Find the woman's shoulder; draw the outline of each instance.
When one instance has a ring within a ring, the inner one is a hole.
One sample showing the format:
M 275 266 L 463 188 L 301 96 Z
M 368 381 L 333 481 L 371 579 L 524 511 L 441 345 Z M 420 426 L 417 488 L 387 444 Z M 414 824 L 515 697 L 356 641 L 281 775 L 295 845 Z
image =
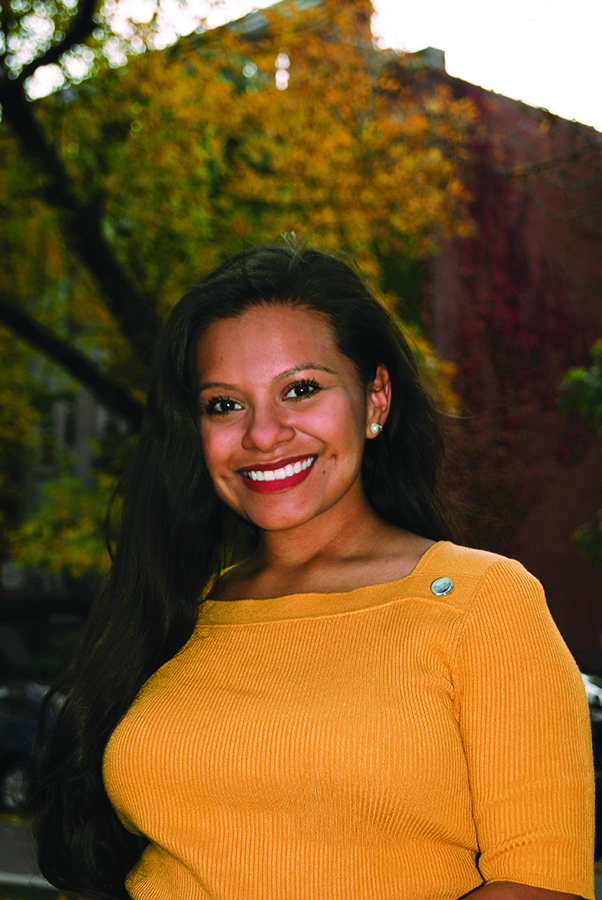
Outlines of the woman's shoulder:
M 508 566 L 529 574 L 519 561 L 494 552 L 456 544 L 450 541 L 441 541 L 434 545 L 431 557 L 432 562 L 439 564 L 444 559 L 447 565 L 451 566 L 455 574 L 482 575 L 495 566 Z
M 424 559 L 424 564 L 420 568 L 420 573 L 433 581 L 430 587 L 437 582 L 441 583 L 441 589 L 445 588 L 448 582 L 454 585 L 454 596 L 462 595 L 469 607 L 477 596 L 486 597 L 499 594 L 516 596 L 525 592 L 537 595 L 542 594 L 542 588 L 538 580 L 517 560 L 489 551 L 458 545 L 448 541 L 441 541 L 434 545 Z

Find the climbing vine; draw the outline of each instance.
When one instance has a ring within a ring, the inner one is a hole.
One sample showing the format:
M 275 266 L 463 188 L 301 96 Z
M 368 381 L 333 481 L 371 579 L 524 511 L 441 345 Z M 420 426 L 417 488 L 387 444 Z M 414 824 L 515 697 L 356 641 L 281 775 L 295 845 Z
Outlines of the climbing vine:
M 457 356 L 459 362 L 456 384 L 463 401 L 464 414 L 459 431 L 464 454 L 468 458 L 475 525 L 481 529 L 482 544 L 491 546 L 538 498 L 555 462 L 570 463 L 577 459 L 585 441 L 585 430 L 579 419 L 561 417 L 557 401 L 557 387 L 564 370 L 582 361 L 588 342 L 588 329 L 577 307 L 569 301 L 569 285 L 560 264 L 533 263 L 526 248 L 526 231 L 530 197 L 525 188 L 490 170 L 491 148 L 485 140 L 476 150 L 472 213 L 475 224 L 474 234 L 459 245 L 461 275 L 464 287 L 458 319 Z

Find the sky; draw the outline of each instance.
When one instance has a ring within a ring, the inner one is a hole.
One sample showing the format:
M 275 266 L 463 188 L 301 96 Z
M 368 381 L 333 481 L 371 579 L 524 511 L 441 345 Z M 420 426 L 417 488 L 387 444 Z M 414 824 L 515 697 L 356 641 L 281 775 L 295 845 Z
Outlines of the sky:
M 602 0 L 458 0 L 375 0 L 376 15 L 373 22 L 373 31 L 381 38 L 383 45 L 414 51 L 430 45 L 446 51 L 446 70 L 452 75 L 534 106 L 542 106 L 563 117 L 592 125 L 602 132 L 602 73 L 600 68 L 602 29 Z
M 446 52 L 446 70 L 452 75 L 534 106 L 542 106 L 563 117 L 592 125 L 602 132 L 602 0 L 454 0 L 372 0 L 376 13 L 373 20 L 373 31 L 381 46 L 410 51 L 433 46 Z M 251 8 L 271 5 L 275 0 L 255 0 L 254 4 L 239 0 L 227 0 L 211 13 L 215 25 L 244 13 Z
M 602 76 L 600 64 L 602 33 L 602 0 L 433 0 L 374 0 L 373 32 L 378 45 L 412 52 L 431 45 L 444 51 L 449 74 L 534 106 L 541 106 L 567 119 L 574 119 L 602 131 Z M 161 26 L 155 46 L 160 49 L 196 28 L 204 16 L 206 27 L 214 27 L 257 8 L 273 5 L 274 0 L 160 0 Z M 106 0 L 103 9 L 113 21 L 114 30 L 127 36 L 130 26 L 127 20 L 149 21 L 157 0 Z M 31 96 L 40 96 L 61 85 L 63 78 L 57 66 L 49 66 L 37 73 L 31 91 Z M 78 69 L 86 70 L 85 59 L 70 59 L 69 65 L 76 77 Z

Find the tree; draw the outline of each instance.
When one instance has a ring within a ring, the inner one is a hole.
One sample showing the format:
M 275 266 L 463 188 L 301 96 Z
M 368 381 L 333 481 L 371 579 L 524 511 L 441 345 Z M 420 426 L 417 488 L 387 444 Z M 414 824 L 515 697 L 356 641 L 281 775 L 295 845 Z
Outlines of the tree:
M 598 340 L 592 349 L 593 362 L 590 368 L 576 367 L 569 370 L 560 385 L 563 409 L 567 412 L 574 412 L 584 417 L 588 424 L 596 434 L 602 435 L 602 340 Z M 575 545 L 584 560 L 593 561 L 596 566 L 602 566 L 602 508 L 597 515 L 597 521 L 593 523 L 588 522 L 579 527 L 573 534 Z
M 164 317 L 192 277 L 248 245 L 293 231 L 325 250 L 345 248 L 374 282 L 386 288 L 384 302 L 403 310 L 403 289 L 391 290 L 405 263 L 431 253 L 439 236 L 468 233 L 462 176 L 466 155 L 462 145 L 473 114 L 467 101 L 455 101 L 444 85 L 420 96 L 404 86 L 403 60 L 374 49 L 369 31 L 370 3 L 324 0 L 300 12 L 288 1 L 229 28 L 185 38 L 166 51 L 135 54 L 121 68 L 98 64 L 103 36 L 95 34 L 102 15 L 91 0 L 47 6 L 55 37 L 24 63 L 10 62 L 8 48 L 26 40 L 26 0 L 12 0 L 12 11 L 4 20 L 5 38 L 0 83 L 3 120 L 0 130 L 0 176 L 6 188 L 8 214 L 0 222 L 1 270 L 0 321 L 69 374 L 65 392 L 86 385 L 104 406 L 136 429 L 141 417 L 150 355 Z M 74 484 L 66 457 L 64 478 L 39 514 L 22 530 L 13 550 L 25 562 L 36 563 L 33 537 L 48 566 L 70 565 L 79 574 L 86 561 L 101 567 L 97 550 L 76 548 L 83 505 L 90 521 L 100 518 L 100 506 L 118 472 L 122 455 L 119 445 L 107 454 L 97 474 L 96 506 L 85 506 L 85 486 Z M 27 81 L 40 66 L 82 55 L 87 47 L 95 56 L 98 71 L 90 78 L 33 103 L 27 96 Z M 428 344 L 417 334 L 413 345 L 447 405 L 453 404 L 449 369 L 437 362 Z M 73 556 L 50 553 L 56 534 Z M 29 407 L 36 406 L 36 388 L 31 385 Z

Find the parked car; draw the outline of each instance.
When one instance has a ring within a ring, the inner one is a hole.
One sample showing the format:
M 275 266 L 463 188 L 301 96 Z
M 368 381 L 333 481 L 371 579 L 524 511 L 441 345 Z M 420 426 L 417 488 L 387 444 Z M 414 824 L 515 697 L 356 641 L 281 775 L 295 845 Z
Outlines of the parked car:
M 42 702 L 50 686 L 36 681 L 14 680 L 0 681 L 0 804 L 6 811 L 17 812 L 26 810 L 30 799 L 36 765 L 35 740 L 39 715 Z
M 587 675 L 582 673 L 582 678 L 586 692 L 589 706 L 590 718 L 594 751 L 594 763 L 596 771 L 602 771 L 602 678 L 594 675 Z

